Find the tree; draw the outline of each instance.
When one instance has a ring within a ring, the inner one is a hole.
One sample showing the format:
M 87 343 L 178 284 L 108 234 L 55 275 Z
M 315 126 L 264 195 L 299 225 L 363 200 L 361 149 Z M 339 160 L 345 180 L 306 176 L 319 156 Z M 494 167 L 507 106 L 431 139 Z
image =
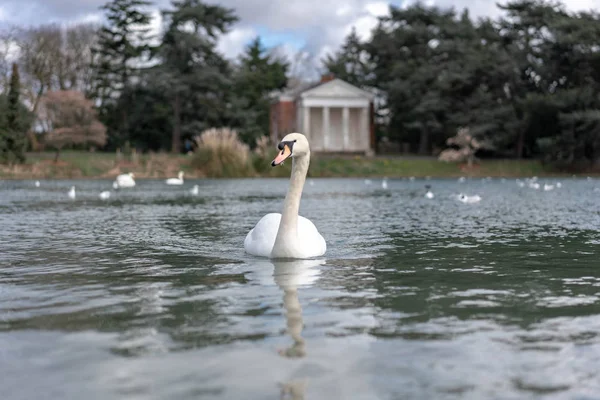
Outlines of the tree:
M 561 4 L 543 0 L 515 0 L 498 6 L 507 15 L 497 23 L 503 38 L 505 51 L 510 55 L 514 72 L 505 86 L 518 124 L 515 126 L 514 151 L 516 157 L 520 158 L 524 156 L 528 146 L 534 143 L 535 138 L 530 136 L 528 142 L 528 114 L 524 106 L 529 95 L 534 93 L 539 94 L 545 92 L 548 86 L 548 78 L 545 74 L 543 44 L 548 41 L 549 24 L 553 20 L 566 15 L 564 9 Z M 533 151 L 529 147 L 529 152 Z
M 95 72 L 92 79 L 94 97 L 98 103 L 100 110 L 100 117 L 108 126 L 110 140 L 112 145 L 117 146 L 122 145 L 127 139 L 129 129 L 128 112 L 126 108 L 116 108 L 116 102 L 120 95 L 127 90 L 129 85 L 135 80 L 139 78 L 140 65 L 146 56 L 150 55 L 151 48 L 148 34 L 151 15 L 143 9 L 153 4 L 145 0 L 112 0 L 100 8 L 106 12 L 107 23 L 99 30 L 97 44 L 92 51 L 95 58 Z
M 17 29 L 13 27 L 11 28 L 6 28 L 0 31 L 0 93 L 4 93 L 8 92 L 10 79 L 13 51 L 16 49 Z
M 103 146 L 106 142 L 106 128 L 97 118 L 97 114 L 92 101 L 86 98 L 82 92 L 74 91 L 53 91 L 45 94 L 42 99 L 38 115 L 38 121 L 47 133 L 45 142 L 56 149 L 55 162 L 58 160 L 61 149 L 69 145 L 91 145 Z
M 31 105 L 31 110 L 35 114 L 42 96 L 48 90 L 52 90 L 55 86 L 61 62 L 62 33 L 59 25 L 51 24 L 22 30 L 19 36 L 19 41 L 20 53 L 19 62 L 24 72 L 24 78 L 26 85 L 25 92 L 28 101 Z
M 180 153 L 182 139 L 191 137 L 199 131 L 215 126 L 224 126 L 233 118 L 228 114 L 233 110 L 229 101 L 233 95 L 232 91 L 231 70 L 229 64 L 215 49 L 219 35 L 226 33 L 234 22 L 238 19 L 233 10 L 219 6 L 206 4 L 199 0 L 174 0 L 171 5 L 175 8 L 163 12 L 167 27 L 157 54 L 161 63 L 154 71 L 155 77 L 170 100 L 172 115 L 171 152 Z
M 373 38 L 367 47 L 374 66 L 375 84 L 387 92 L 387 100 L 391 114 L 390 123 L 391 138 L 411 143 L 418 143 L 418 154 L 429 154 L 432 142 L 443 143 L 449 132 L 445 125 L 446 113 L 451 103 L 450 96 L 444 96 L 446 64 L 451 54 L 448 49 L 442 50 L 441 43 L 450 37 L 455 27 L 454 10 L 443 10 L 436 7 L 428 8 L 419 3 L 406 9 L 392 7 L 390 16 L 381 18 L 381 22 L 374 32 Z
M 289 66 L 287 60 L 269 53 L 263 46 L 260 38 L 257 37 L 247 45 L 244 53 L 240 57 L 238 66 L 235 75 L 235 88 L 237 103 L 235 109 L 242 140 L 249 145 L 254 145 L 257 138 L 262 136 L 269 131 L 269 110 L 270 100 L 269 96 L 272 92 L 285 88 L 287 84 L 287 73 Z
M 373 67 L 370 61 L 369 56 L 364 44 L 360 39 L 354 26 L 342 45 L 341 49 L 333 54 L 328 54 L 322 61 L 324 67 L 327 72 L 332 74 L 336 77 L 356 86 L 364 88 L 372 86 L 373 74 Z
M 17 64 L 13 62 L 9 91 L 4 102 L 4 98 L 0 103 L 0 161 L 11 164 L 24 162 L 27 143 L 25 132 L 29 127 L 31 120 L 27 112 L 24 108 L 20 100 L 20 94 L 21 90 L 19 73 Z

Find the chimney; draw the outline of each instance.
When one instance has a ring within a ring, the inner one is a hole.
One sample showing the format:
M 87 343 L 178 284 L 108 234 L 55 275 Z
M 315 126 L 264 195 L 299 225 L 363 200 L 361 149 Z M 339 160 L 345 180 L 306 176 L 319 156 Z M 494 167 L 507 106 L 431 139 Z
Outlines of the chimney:
M 335 77 L 333 74 L 325 74 L 321 76 L 320 84 L 321 83 L 325 83 L 330 81 L 336 78 Z

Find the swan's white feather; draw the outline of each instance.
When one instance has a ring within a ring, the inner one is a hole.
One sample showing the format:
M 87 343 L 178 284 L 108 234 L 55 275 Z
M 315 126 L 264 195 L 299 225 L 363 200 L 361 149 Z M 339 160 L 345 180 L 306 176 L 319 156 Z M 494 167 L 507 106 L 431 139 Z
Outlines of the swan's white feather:
M 247 235 L 244 242 L 244 247 L 246 252 L 252 255 L 264 257 L 270 257 L 276 238 L 281 218 L 281 213 L 270 213 L 262 217 L 256 225 Z M 298 231 L 296 245 L 297 258 L 307 258 L 321 256 L 326 252 L 326 242 L 313 223 L 308 219 L 298 215 Z

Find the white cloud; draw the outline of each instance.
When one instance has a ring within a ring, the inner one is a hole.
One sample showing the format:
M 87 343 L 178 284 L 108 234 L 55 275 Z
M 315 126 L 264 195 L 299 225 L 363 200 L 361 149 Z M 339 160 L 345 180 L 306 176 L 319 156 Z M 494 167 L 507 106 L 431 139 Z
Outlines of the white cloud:
M 218 50 L 228 58 L 234 58 L 242 52 L 249 41 L 258 35 L 255 29 L 250 27 L 244 27 L 242 28 L 235 28 L 219 39 Z

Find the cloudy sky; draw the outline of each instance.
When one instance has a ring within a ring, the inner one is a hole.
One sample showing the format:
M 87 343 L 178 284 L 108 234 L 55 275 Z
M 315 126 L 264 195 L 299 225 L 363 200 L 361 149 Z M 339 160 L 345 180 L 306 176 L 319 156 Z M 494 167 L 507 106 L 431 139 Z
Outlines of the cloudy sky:
M 377 17 L 387 13 L 390 3 L 399 6 L 405 5 L 413 0 L 380 1 L 376 0 L 289 0 L 285 1 L 267 0 L 221 0 L 218 4 L 235 9 L 241 20 L 231 32 L 222 38 L 219 48 L 229 57 L 235 57 L 253 37 L 259 34 L 267 46 L 280 46 L 289 54 L 299 49 L 308 50 L 317 61 L 325 54 L 336 49 L 354 25 L 361 37 L 367 37 L 376 23 Z M 0 5 L 0 26 L 9 24 L 28 25 L 56 22 L 101 21 L 103 17 L 98 8 L 107 0 L 1 0 Z M 426 4 L 435 4 L 442 7 L 453 6 L 459 9 L 468 8 L 473 16 L 497 16 L 498 11 L 495 5 L 497 0 L 426 0 Z M 564 0 L 568 8 L 574 10 L 600 9 L 600 0 Z M 154 0 L 154 27 L 157 32 L 160 25 L 159 9 L 169 8 L 170 0 Z

